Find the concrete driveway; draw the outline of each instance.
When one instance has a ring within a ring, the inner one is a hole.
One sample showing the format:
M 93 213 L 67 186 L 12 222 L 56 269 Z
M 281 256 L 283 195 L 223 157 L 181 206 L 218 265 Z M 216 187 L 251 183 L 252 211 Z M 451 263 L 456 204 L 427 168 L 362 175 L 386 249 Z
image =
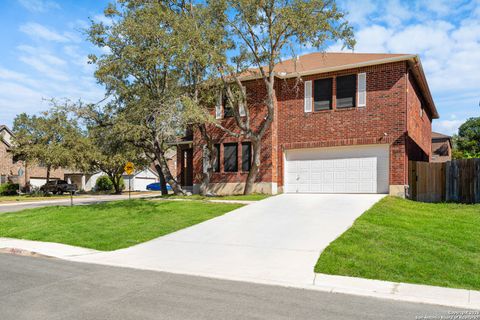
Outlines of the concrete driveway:
M 219 217 L 157 239 L 125 249 L 76 257 L 70 260 L 144 269 L 164 271 L 229 279 L 250 281 L 262 283 L 295 284 L 311 284 L 313 280 L 313 268 L 322 250 L 332 241 L 349 228 L 357 217 L 383 197 L 382 195 L 283 194 L 244 207 Z

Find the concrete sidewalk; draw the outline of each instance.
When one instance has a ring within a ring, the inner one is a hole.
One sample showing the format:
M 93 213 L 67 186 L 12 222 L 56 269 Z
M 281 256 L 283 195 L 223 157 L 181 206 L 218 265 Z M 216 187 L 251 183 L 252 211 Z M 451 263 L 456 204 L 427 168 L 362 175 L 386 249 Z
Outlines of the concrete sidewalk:
M 402 301 L 480 310 L 480 291 L 448 288 L 424 285 L 401 283 L 350 277 L 321 274 L 315 274 L 311 271 L 311 281 L 293 283 L 290 278 L 283 281 L 275 281 L 263 279 L 233 276 L 211 275 L 208 277 L 227 280 L 246 281 L 261 284 L 275 285 L 334 293 L 338 293 Z M 85 261 L 89 258 L 105 252 L 55 243 L 4 238 L 0 238 L 0 252 L 24 255 L 24 251 L 33 256 L 37 254 L 71 261 Z M 121 264 L 101 263 L 96 264 L 116 266 Z M 134 269 L 161 271 L 157 269 L 142 268 Z M 178 274 L 184 274 L 181 270 L 173 271 L 169 271 Z M 188 272 L 185 274 L 194 275 L 194 273 Z
M 0 213 L 20 211 L 26 209 L 37 208 L 51 206 L 69 206 L 71 201 L 69 197 L 66 197 L 62 199 L 40 200 L 7 202 L 0 202 Z M 84 205 L 105 202 L 124 200 L 128 199 L 128 194 L 123 194 L 121 195 L 93 195 L 87 196 L 83 195 L 79 196 L 74 196 L 73 201 L 75 205 Z M 160 194 L 154 193 L 144 193 L 140 194 L 135 194 L 130 197 L 133 199 L 139 199 L 156 197 Z

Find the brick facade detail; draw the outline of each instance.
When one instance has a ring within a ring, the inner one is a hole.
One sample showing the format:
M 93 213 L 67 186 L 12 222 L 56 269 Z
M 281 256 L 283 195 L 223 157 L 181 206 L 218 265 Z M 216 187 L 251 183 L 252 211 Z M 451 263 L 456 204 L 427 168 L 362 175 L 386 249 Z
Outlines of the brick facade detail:
M 407 61 L 396 62 L 308 76 L 300 78 L 276 79 L 276 104 L 274 122 L 262 141 L 261 169 L 256 182 L 271 182 L 283 186 L 283 156 L 285 151 L 290 149 L 382 144 L 388 144 L 390 148 L 389 185 L 408 185 L 408 160 L 429 160 L 431 152 L 431 126 L 432 116 L 426 109 L 422 112 L 422 98 L 414 78 L 410 75 Z M 367 73 L 367 84 L 366 107 L 358 107 L 343 109 L 336 109 L 336 76 Z M 304 81 L 333 77 L 332 110 L 304 113 Z M 265 87 L 262 80 L 252 80 L 245 83 L 251 120 L 253 124 L 263 120 L 266 113 L 265 100 Z M 199 184 L 203 167 L 203 141 L 198 133 L 194 133 L 193 144 L 193 184 Z M 223 151 L 221 149 L 220 172 L 213 175 L 211 183 L 245 182 L 247 174 L 243 172 L 227 173 L 223 172 Z M 241 163 L 241 142 L 218 129 L 211 126 L 210 131 L 217 143 L 238 142 L 239 163 Z M 231 129 L 236 129 L 234 118 L 222 119 L 222 124 Z

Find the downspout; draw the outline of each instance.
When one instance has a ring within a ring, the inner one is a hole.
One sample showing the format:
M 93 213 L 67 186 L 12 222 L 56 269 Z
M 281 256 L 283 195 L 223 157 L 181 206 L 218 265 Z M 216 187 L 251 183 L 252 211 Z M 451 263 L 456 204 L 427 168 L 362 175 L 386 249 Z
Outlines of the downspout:
M 406 64 L 407 68 L 406 77 L 405 103 L 405 123 L 406 127 L 405 136 L 405 166 L 404 173 L 405 195 L 408 199 L 410 195 L 409 184 L 409 157 L 408 136 L 408 111 L 409 113 L 408 104 L 408 93 L 409 87 L 408 89 L 409 77 L 410 67 L 407 62 Z

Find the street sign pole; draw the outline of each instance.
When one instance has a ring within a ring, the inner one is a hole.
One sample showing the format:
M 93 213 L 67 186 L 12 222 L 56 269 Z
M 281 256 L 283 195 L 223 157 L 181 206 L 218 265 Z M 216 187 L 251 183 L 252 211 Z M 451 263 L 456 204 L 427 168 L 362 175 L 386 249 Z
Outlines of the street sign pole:
M 124 168 L 124 170 L 129 176 L 129 189 L 128 187 L 129 200 L 131 200 L 131 181 L 133 176 L 132 176 L 134 172 L 134 164 L 131 162 L 127 162 Z

